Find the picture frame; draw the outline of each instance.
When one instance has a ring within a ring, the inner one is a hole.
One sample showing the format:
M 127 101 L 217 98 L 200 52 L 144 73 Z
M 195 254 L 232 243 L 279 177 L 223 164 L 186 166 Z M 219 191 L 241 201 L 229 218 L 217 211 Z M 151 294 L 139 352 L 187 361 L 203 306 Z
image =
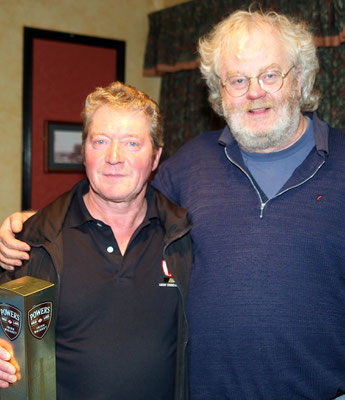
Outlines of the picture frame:
M 45 140 L 46 144 L 45 165 L 45 172 L 67 172 L 84 171 L 84 166 L 81 153 L 82 145 L 82 137 L 83 125 L 79 123 L 54 121 L 45 121 Z

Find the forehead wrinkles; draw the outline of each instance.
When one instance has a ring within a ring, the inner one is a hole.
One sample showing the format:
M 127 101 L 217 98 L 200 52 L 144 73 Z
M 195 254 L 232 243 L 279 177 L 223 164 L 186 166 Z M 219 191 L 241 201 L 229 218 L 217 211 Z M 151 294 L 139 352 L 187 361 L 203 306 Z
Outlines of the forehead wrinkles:
M 223 64 L 227 59 L 231 58 L 235 61 L 243 61 L 251 55 L 251 50 L 254 45 L 254 50 L 261 51 L 262 54 L 276 52 L 279 48 L 279 56 L 285 58 L 289 58 L 287 52 L 286 44 L 283 42 L 280 31 L 275 27 L 266 23 L 256 23 L 248 26 L 241 27 L 236 31 L 231 32 L 222 43 L 220 50 L 220 64 Z

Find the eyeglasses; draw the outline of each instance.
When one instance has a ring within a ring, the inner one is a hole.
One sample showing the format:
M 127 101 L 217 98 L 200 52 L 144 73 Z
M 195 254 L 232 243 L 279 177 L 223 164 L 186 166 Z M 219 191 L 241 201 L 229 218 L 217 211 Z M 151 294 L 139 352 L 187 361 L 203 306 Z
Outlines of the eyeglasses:
M 270 93 L 274 93 L 280 90 L 283 85 L 284 80 L 289 73 L 296 66 L 293 66 L 285 73 L 275 70 L 269 70 L 262 73 L 257 76 L 249 77 L 242 75 L 234 75 L 227 77 L 225 81 L 220 81 L 222 86 L 231 97 L 240 97 L 244 95 L 248 92 L 250 84 L 251 79 L 257 79 L 260 86 L 265 92 Z

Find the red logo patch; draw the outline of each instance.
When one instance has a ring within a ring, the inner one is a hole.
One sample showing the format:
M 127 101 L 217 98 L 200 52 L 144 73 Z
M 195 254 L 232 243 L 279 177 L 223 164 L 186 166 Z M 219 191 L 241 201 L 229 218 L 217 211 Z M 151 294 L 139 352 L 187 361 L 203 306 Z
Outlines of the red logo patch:
M 162 260 L 162 266 L 163 272 L 166 277 L 172 277 L 171 273 L 169 271 L 165 260 Z

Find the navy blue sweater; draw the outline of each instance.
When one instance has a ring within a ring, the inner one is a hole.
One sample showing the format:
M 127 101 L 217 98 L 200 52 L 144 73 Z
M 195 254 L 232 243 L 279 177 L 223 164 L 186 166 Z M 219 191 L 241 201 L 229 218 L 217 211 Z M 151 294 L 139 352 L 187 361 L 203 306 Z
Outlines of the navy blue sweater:
M 180 151 L 163 164 L 155 178 L 154 186 L 173 201 L 186 208 L 193 223 L 192 234 L 195 254 L 188 300 L 188 314 L 190 330 L 190 345 L 191 399 L 215 400 L 219 399 L 252 400 L 329 399 L 345 387 L 345 134 L 330 127 L 313 115 L 316 146 L 305 161 L 298 167 L 278 195 L 268 201 L 245 168 L 237 145 L 227 127 L 223 131 L 204 133 L 183 146 Z

